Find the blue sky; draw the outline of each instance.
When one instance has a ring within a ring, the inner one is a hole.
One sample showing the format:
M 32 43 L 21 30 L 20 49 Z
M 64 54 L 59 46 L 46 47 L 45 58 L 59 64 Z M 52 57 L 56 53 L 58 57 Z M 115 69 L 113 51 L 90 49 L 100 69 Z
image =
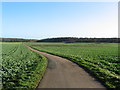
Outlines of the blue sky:
M 118 37 L 118 11 L 117 2 L 4 2 L 2 5 L 2 18 L 3 24 L 2 37 L 17 38 L 28 38 L 39 39 L 55 37 Z

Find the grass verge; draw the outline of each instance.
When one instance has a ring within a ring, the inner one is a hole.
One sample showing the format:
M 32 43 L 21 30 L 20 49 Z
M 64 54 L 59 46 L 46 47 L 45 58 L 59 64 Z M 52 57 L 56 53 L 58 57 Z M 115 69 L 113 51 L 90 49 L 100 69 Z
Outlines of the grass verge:
M 20 84 L 24 87 L 19 87 L 22 88 L 33 89 L 37 88 L 38 85 L 40 81 L 44 75 L 45 71 L 46 71 L 47 65 L 48 63 L 46 58 L 42 55 L 36 53 L 36 56 L 40 58 L 40 61 L 35 63 L 37 63 L 37 66 L 33 66 L 35 67 L 35 70 L 33 71 L 24 72 L 27 73 L 24 77 L 23 75 L 22 78 L 26 79 L 22 81 L 21 82 Z

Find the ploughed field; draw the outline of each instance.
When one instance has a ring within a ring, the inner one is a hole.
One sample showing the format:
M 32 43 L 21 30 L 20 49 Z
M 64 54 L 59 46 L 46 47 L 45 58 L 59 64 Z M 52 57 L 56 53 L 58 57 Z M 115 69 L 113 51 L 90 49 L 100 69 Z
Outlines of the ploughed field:
M 22 88 L 36 88 L 39 82 L 40 78 L 42 78 L 43 75 L 47 65 L 47 61 L 46 58 L 41 55 L 38 54 L 32 51 L 27 48 L 21 43 L 0 43 L 2 46 L 2 64 L 1 62 L 2 69 L 1 74 L 2 72 L 2 82 L 3 88 L 1 89 L 7 89 L 11 88 L 9 89 L 15 88 L 13 89 L 17 88 L 19 89 Z
M 103 84 L 107 87 L 110 88 L 120 88 L 120 59 L 118 55 L 118 44 L 116 43 L 28 43 L 32 48 L 45 52 L 56 55 L 66 58 L 76 63 L 82 67 L 92 75 L 95 77 Z

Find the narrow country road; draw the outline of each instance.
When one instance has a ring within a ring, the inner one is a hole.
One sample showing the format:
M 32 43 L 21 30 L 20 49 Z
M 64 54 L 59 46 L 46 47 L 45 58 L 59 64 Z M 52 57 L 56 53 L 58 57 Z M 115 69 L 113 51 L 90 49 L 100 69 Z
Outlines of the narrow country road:
M 56 56 L 42 52 L 36 50 L 29 47 L 27 48 L 32 49 L 30 50 L 34 51 L 43 55 L 48 59 L 48 65 L 47 69 L 43 78 L 40 82 L 38 86 L 38 88 L 104 88 L 104 89 L 106 88 L 102 85 L 86 72 L 81 68 L 77 65 L 66 59 Z

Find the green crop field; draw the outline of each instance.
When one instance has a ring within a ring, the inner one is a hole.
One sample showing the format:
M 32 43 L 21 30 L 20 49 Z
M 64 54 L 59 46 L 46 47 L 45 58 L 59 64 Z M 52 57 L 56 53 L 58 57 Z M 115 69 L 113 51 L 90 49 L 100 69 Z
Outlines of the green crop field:
M 32 51 L 25 47 L 22 43 L 0 43 L 1 44 L 2 44 L 2 64 L 1 62 L 2 69 L 1 74 L 2 72 L 2 81 L 3 89 L 9 89 L 10 87 L 10 89 L 14 88 L 12 89 L 19 88 L 17 89 L 22 88 L 36 88 L 37 84 L 38 85 L 40 78 L 42 78 L 43 75 L 47 65 L 47 61 L 46 58 L 41 55 L 38 54 Z
M 46 58 L 30 50 L 26 47 L 23 45 L 25 44 L 30 46 L 35 49 L 49 53 L 60 56 L 66 58 L 79 65 L 92 75 L 108 88 L 120 88 L 120 60 L 118 54 L 118 44 L 116 43 L 24 43 L 24 44 L 15 42 L 17 43 L 0 43 L 1 46 L 2 44 L 2 64 L 1 62 L 2 69 L 1 74 L 2 72 L 2 79 L 3 89 L 20 88 L 35 88 L 38 84 L 40 79 L 43 75 L 47 65 L 47 61 Z
M 120 59 L 118 55 L 118 44 L 116 43 L 54 43 L 56 44 L 52 43 L 29 43 L 28 46 L 29 44 L 32 48 L 49 53 L 60 56 L 66 58 L 67 58 L 72 61 L 76 63 L 82 67 L 90 73 L 95 77 L 103 84 L 107 87 L 110 88 L 120 88 Z M 81 45 L 79 46 L 63 46 L 65 45 Z M 44 46 L 49 44 L 54 46 Z M 61 45 L 62 46 L 57 46 L 57 45 Z M 39 45 L 37 46 L 33 46 L 35 45 Z M 43 46 L 39 46 L 40 45 L 44 45 Z

